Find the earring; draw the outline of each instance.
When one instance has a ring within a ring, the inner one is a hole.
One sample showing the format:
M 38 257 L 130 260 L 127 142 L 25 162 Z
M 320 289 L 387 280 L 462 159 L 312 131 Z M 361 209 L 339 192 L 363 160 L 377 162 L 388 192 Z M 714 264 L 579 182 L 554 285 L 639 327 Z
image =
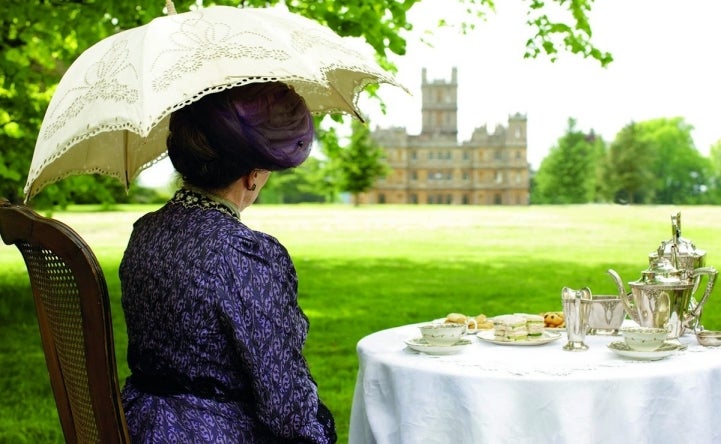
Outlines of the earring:
M 256 188 L 256 184 L 254 183 L 251 187 L 247 187 L 248 190 L 250 191 L 254 191 Z

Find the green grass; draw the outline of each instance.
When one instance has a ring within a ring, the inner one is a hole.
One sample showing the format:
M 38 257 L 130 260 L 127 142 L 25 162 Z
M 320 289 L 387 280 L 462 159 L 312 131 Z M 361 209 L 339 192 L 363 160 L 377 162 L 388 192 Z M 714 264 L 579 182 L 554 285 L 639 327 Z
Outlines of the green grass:
M 598 205 L 533 207 L 366 206 L 255 206 L 245 211 L 242 219 L 251 227 L 273 234 L 287 247 L 295 261 L 300 281 L 300 303 L 312 322 L 306 353 L 322 396 L 336 416 L 340 442 L 346 442 L 357 364 L 356 343 L 364 336 L 380 329 L 438 318 L 450 312 L 492 315 L 516 311 L 537 312 L 560 309 L 560 291 L 563 286 L 578 288 L 588 285 L 595 294 L 616 294 L 615 286 L 605 271 L 613 267 L 626 282 L 636 280 L 648 265 L 647 255 L 671 236 L 670 214 L 679 208 L 660 206 L 631 207 Z M 0 245 L 0 394 L 0 442 L 61 442 L 61 433 L 50 391 L 23 263 L 16 249 Z M 120 378 L 129 375 L 125 362 L 125 329 L 119 302 L 118 264 L 135 218 L 153 207 L 133 207 L 120 212 L 90 212 L 79 206 L 53 216 L 75 228 L 90 243 L 104 268 L 112 299 Z M 707 264 L 721 266 L 721 237 L 716 234 L 717 221 L 721 219 L 721 207 L 683 207 L 682 211 L 683 235 L 708 252 Z M 706 328 L 721 329 L 721 303 L 716 289 L 703 315 Z

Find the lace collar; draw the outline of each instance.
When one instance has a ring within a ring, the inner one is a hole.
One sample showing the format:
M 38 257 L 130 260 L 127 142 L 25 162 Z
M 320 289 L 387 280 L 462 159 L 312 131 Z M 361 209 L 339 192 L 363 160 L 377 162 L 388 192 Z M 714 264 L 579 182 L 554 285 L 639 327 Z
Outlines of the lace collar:
M 215 209 L 236 219 L 240 220 L 240 212 L 238 208 L 228 200 L 222 198 L 203 191 L 196 188 L 191 188 L 186 186 L 178 190 L 170 202 L 179 204 L 189 208 Z

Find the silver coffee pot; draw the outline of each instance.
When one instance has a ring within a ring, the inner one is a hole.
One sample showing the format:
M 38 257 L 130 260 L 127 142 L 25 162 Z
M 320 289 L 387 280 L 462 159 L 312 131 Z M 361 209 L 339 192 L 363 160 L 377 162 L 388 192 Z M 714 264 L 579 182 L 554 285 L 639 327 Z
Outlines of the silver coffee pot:
M 660 257 L 664 257 L 668 259 L 675 268 L 679 270 L 685 270 L 691 273 L 695 269 L 704 267 L 706 260 L 706 251 L 697 248 L 691 240 L 682 237 L 681 228 L 681 213 L 677 212 L 671 215 L 671 237 L 668 241 L 663 241 L 656 251 L 649 253 L 649 264 L 651 264 Z M 702 276 L 698 274 L 694 281 L 694 286 L 689 303 L 689 310 L 695 310 L 698 303 L 695 297 Z M 685 324 L 687 328 L 695 329 L 699 325 L 701 314 L 699 310 L 699 315 L 693 319 L 694 322 Z

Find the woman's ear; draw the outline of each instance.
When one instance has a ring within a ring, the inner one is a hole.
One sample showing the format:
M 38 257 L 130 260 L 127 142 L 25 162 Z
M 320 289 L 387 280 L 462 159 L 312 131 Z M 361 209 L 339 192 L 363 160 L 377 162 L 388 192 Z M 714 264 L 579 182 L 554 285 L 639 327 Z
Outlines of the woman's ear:
M 242 177 L 244 187 L 248 190 L 250 191 L 254 191 L 255 190 L 257 186 L 255 182 L 257 178 L 257 174 L 256 170 L 252 170 L 248 175 Z

